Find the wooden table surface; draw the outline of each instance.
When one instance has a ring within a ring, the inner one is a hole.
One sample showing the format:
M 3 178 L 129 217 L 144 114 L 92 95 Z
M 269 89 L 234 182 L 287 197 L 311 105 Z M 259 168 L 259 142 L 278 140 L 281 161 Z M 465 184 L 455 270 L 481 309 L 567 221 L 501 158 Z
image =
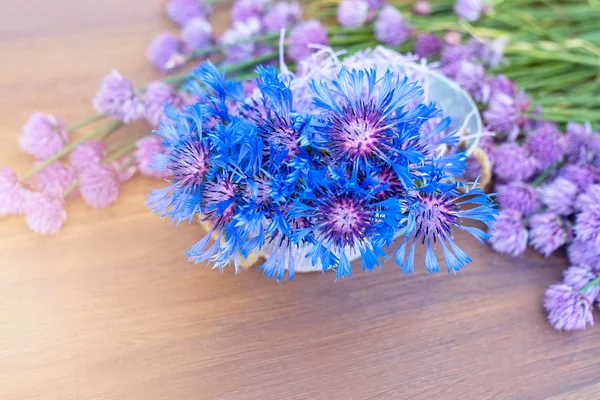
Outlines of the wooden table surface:
M 544 259 L 530 252 L 519 261 L 500 256 L 460 234 L 457 241 L 468 248 L 475 261 L 459 276 L 427 276 L 422 268 L 416 276 L 404 276 L 389 262 L 383 270 L 334 283 L 333 274 L 302 274 L 292 283 L 277 284 L 254 269 L 235 276 L 230 270 L 222 274 L 187 262 L 183 254 L 203 233 L 197 225 L 174 228 L 144 208 L 144 196 L 155 181 L 139 178 L 123 187 L 119 203 L 105 211 L 89 210 L 77 199 L 68 206 L 68 222 L 58 238 L 30 234 L 21 217 L 0 217 L 0 399 L 77 399 L 445 399 L 600 399 L 600 327 L 576 334 L 558 334 L 548 326 L 540 303 L 544 289 L 559 278 L 566 261 L 563 256 Z M 37 110 L 54 113 L 73 123 L 91 114 L 91 99 L 103 74 L 115 67 L 139 86 L 158 75 L 145 62 L 145 46 L 158 31 L 172 28 L 162 15 L 162 0 L 28 1 L 5 0 L 0 15 L 0 140 L 0 165 L 13 165 L 23 173 L 32 160 L 18 151 L 17 136 L 30 112 Z M 147 129 L 141 122 L 130 130 Z

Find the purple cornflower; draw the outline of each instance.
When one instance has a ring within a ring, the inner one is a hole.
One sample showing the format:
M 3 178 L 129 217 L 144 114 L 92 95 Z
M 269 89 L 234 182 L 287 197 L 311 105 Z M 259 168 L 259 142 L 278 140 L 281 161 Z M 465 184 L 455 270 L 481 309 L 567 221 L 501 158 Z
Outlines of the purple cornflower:
M 496 148 L 494 171 L 499 178 L 506 182 L 519 181 L 526 181 L 533 176 L 538 169 L 539 163 L 531 155 L 527 149 L 515 143 L 504 143 Z
M 525 142 L 526 146 L 539 163 L 541 169 L 545 169 L 553 165 L 557 162 L 562 159 L 565 149 L 565 145 L 564 138 L 555 123 L 545 122 L 539 125 L 537 129 L 527 135 Z
M 176 24 L 180 26 L 184 25 L 189 21 L 195 18 L 207 18 L 209 11 L 205 5 L 203 5 L 201 0 L 169 0 L 166 8 L 166 12 L 169 18 Z
M 491 5 L 488 0 L 457 0 L 454 6 L 454 12 L 460 17 L 468 21 L 475 21 L 479 19 L 484 13 L 488 12 Z
M 573 213 L 577 196 L 579 192 L 577 186 L 573 183 L 562 177 L 559 177 L 550 183 L 542 187 L 538 188 L 538 195 L 543 204 L 547 206 L 549 210 L 553 211 L 562 216 L 567 216 Z
M 547 257 L 567 242 L 570 228 L 566 224 L 557 214 L 550 212 L 544 212 L 539 214 L 535 214 L 529 218 L 529 242 L 531 246 L 543 255 Z
M 147 53 L 148 61 L 156 68 L 164 72 L 169 72 L 181 66 L 185 63 L 185 54 L 184 44 L 178 37 L 171 33 L 167 32 L 163 32 L 155 37 L 148 48 Z
M 546 290 L 544 301 L 544 306 L 548 313 L 548 320 L 555 330 L 562 331 L 584 330 L 587 324 L 593 325 L 592 306 L 592 301 L 586 296 L 573 289 L 571 286 L 564 284 L 554 284 Z
M 22 135 L 19 138 L 19 143 L 22 150 L 32 155 L 38 159 L 45 159 L 59 152 L 68 141 L 68 135 L 63 121 L 51 115 L 47 115 L 39 112 L 34 112 L 29 118 L 24 126 Z
M 167 156 L 168 160 L 167 169 L 172 174 L 174 183 L 183 188 L 195 189 L 200 187 L 207 172 L 209 165 L 208 163 L 209 153 L 207 148 L 203 142 L 192 138 L 180 142 L 174 147 L 173 147 Z
M 586 242 L 590 243 L 598 249 L 600 249 L 600 203 L 598 203 L 598 198 L 600 198 L 600 185 L 591 185 L 583 196 L 581 195 L 577 202 L 580 211 L 576 218 L 575 231 L 577 239 Z
M 594 269 L 587 265 L 578 265 L 576 266 L 571 266 L 563 272 L 564 279 L 564 283 L 570 286 L 577 291 L 581 290 L 592 281 L 598 277 L 598 270 Z M 600 284 L 596 284 L 589 287 L 583 294 L 590 298 L 597 298 L 600 293 Z
M 497 185 L 497 193 L 498 191 L 497 200 L 501 209 L 511 209 L 519 211 L 525 218 L 539 209 L 541 205 L 537 198 L 537 192 L 531 185 L 519 182 L 512 182 L 505 185 Z
M 600 250 L 592 241 L 585 241 L 576 237 L 567 247 L 567 254 L 571 265 L 585 265 L 589 266 L 596 271 L 600 271 Z
M 490 96 L 492 97 L 498 94 L 503 94 L 512 97 L 516 96 L 516 85 L 512 81 L 502 74 L 498 74 L 490 83 L 490 91 L 491 89 Z
M 390 46 L 398 46 L 409 38 L 411 31 L 409 26 L 400 13 L 395 7 L 388 5 L 381 10 L 377 19 L 374 24 L 375 35 L 378 40 Z M 340 14 L 338 10 L 338 19 Z
M 86 168 L 91 165 L 99 165 L 106 154 L 108 148 L 105 142 L 95 140 L 91 140 L 76 146 L 69 156 L 70 163 L 74 170 L 78 172 Z
M 289 54 L 292 59 L 297 62 L 309 56 L 314 50 L 308 46 L 311 44 L 328 45 L 328 40 L 327 31 L 318 20 L 310 20 L 299 25 L 292 30 L 289 39 Z
M 163 170 L 158 170 L 152 167 L 155 155 L 160 154 L 166 154 L 166 149 L 162 142 L 162 138 L 156 134 L 142 138 L 136 142 L 136 149 L 135 153 L 136 161 L 139 170 L 142 175 L 162 179 L 167 179 L 170 175 L 169 171 Z
M 492 130 L 498 133 L 504 133 L 508 135 L 508 141 L 515 141 L 521 129 L 526 129 L 529 123 L 526 113 L 531 108 L 531 103 L 528 96 L 523 92 L 519 92 L 514 97 L 503 93 L 497 93 L 491 99 L 489 107 L 482 115 Z
M 11 168 L 1 167 L 0 170 L 0 215 L 20 214 L 24 212 L 24 204 L 29 191 L 24 188 L 20 182 L 18 175 Z
M 526 250 L 529 236 L 522 219 L 522 215 L 519 211 L 508 209 L 501 210 L 496 220 L 495 226 L 491 234 L 490 242 L 494 250 L 500 253 L 512 255 L 514 257 L 520 256 Z
M 599 181 L 599 177 L 590 166 L 582 166 L 569 164 L 561 168 L 558 175 L 570 181 L 576 185 L 580 191 L 586 191 L 590 185 L 591 185 Z
M 367 199 L 354 196 L 345 195 L 340 197 L 327 198 L 323 201 L 319 203 L 318 208 L 315 214 L 315 223 L 323 233 L 325 238 L 337 244 L 340 248 L 344 248 L 348 247 L 353 248 L 363 239 L 365 231 L 369 230 L 375 217 L 371 208 L 367 207 Z
M 215 182 L 208 182 L 203 192 L 202 203 L 203 216 L 213 224 L 213 227 L 220 228 L 226 225 L 232 220 L 236 207 L 234 199 L 238 193 L 236 185 L 228 177 L 224 177 Z
M 248 41 L 250 39 L 261 31 L 261 23 L 256 17 L 243 22 L 238 22 L 234 23 L 232 29 L 227 30 L 223 35 L 220 42 L 226 47 L 224 51 L 226 63 L 233 63 L 251 59 L 256 48 L 255 42 Z
M 86 204 L 93 208 L 100 209 L 106 208 L 117 200 L 119 191 L 120 181 L 120 172 L 113 163 L 103 165 L 92 165 L 82 170 L 79 175 L 80 187 L 80 192 L 82 197 Z
M 591 124 L 587 123 L 583 124 L 579 124 L 571 121 L 567 126 L 566 134 L 567 140 L 566 156 L 569 163 L 581 165 L 586 165 L 590 163 L 595 163 L 596 167 L 600 167 L 600 133 L 592 131 Z
M 369 4 L 364 0 L 342 0 L 337 9 L 337 19 L 341 26 L 349 28 L 355 28 L 363 26 L 367 21 L 369 9 Z
M 93 104 L 95 109 L 98 113 L 127 123 L 141 118 L 144 114 L 144 106 L 142 101 L 135 93 L 132 85 L 130 81 L 122 76 L 118 71 L 114 70 L 102 79 L 98 92 L 93 99 Z
M 302 17 L 302 9 L 298 3 L 289 3 L 284 1 L 280 1 L 268 9 L 262 20 L 264 28 L 268 32 L 279 32 L 281 29 L 288 28 L 298 23 Z
M 35 192 L 30 192 L 27 198 L 24 206 L 25 216 L 25 220 L 29 228 L 36 233 L 43 234 L 57 234 L 66 220 L 67 216 L 64 206 L 64 199 L 59 193 L 45 192 L 47 193 Z
M 414 50 L 416 55 L 423 58 L 429 57 L 438 53 L 443 49 L 444 45 L 442 41 L 436 34 L 432 33 L 429 33 L 422 35 L 415 41 L 414 46 Z
M 185 46 L 186 52 L 204 48 L 212 44 L 212 25 L 203 18 L 194 18 L 186 23 L 180 34 L 181 40 Z
M 236 0 L 233 5 L 230 12 L 231 17 L 234 23 L 239 22 L 245 22 L 249 20 L 254 18 L 258 19 L 262 18 L 266 7 L 270 0 Z
M 429 15 L 431 12 L 431 5 L 428 1 L 424 0 L 419 0 L 414 4 L 413 8 L 413 12 L 417 15 L 426 16 L 424 15 Z
M 55 191 L 62 192 L 66 190 L 75 180 L 75 175 L 72 167 L 59 161 L 55 161 L 42 169 L 35 176 L 37 188 L 43 192 L 51 192 Z

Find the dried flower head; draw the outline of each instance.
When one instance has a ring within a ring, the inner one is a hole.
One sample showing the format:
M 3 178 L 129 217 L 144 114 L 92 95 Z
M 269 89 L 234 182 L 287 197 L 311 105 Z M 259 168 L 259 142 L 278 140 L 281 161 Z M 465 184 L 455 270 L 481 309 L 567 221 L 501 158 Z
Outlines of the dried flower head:
M 501 209 L 511 209 L 519 211 L 525 218 L 538 210 L 542 206 L 538 200 L 536 190 L 531 185 L 520 182 L 512 182 L 507 184 L 497 186 L 498 197 L 496 198 Z
M 39 192 L 30 192 L 26 199 L 24 207 L 25 215 L 25 220 L 29 228 L 36 233 L 43 234 L 57 234 L 66 220 L 67 214 L 64 208 L 64 199 L 58 192 L 47 192 L 43 193 Z
M 522 214 L 516 210 L 504 209 L 500 211 L 495 224 L 495 228 L 491 233 L 490 242 L 494 250 L 500 253 L 512 255 L 514 257 L 520 256 L 526 250 L 529 236 L 522 218 Z
M 289 39 L 289 54 L 291 58 L 297 62 L 307 57 L 314 52 L 314 49 L 310 48 L 309 45 L 328 45 L 328 40 L 327 31 L 323 25 L 317 20 L 310 20 L 299 25 L 292 30 Z
M 32 155 L 38 159 L 45 159 L 59 152 L 68 141 L 68 134 L 66 130 L 64 122 L 54 116 L 45 114 L 38 112 L 34 112 L 29 118 L 24 126 L 22 135 L 19 138 L 19 143 L 22 150 Z
M 565 140 L 555 123 L 546 122 L 541 124 L 532 132 L 527 135 L 525 144 L 531 153 L 538 161 L 541 169 L 545 169 L 553 165 L 562 159 L 565 149 Z
M 120 182 L 120 172 L 114 163 L 108 163 L 103 165 L 92 165 L 80 171 L 79 177 L 80 187 L 80 192 L 83 199 L 90 207 L 98 209 L 106 208 L 117 200 L 119 191 Z
M 567 284 L 556 284 L 549 287 L 546 291 L 544 301 L 544 306 L 548 313 L 548 320 L 555 330 L 566 331 L 581 330 L 585 329 L 587 324 L 593 325 L 592 306 L 591 300 L 586 296 L 580 293 Z
M 363 0 L 342 0 L 337 9 L 337 18 L 340 25 L 349 28 L 355 28 L 363 26 L 367 21 L 369 9 L 369 5 L 367 1 Z
M 549 212 L 544 212 L 530 216 L 529 223 L 529 242 L 531 246 L 543 255 L 547 257 L 560 247 L 566 243 L 570 235 L 568 223 L 555 213 Z
M 24 212 L 24 204 L 29 192 L 20 182 L 18 175 L 11 168 L 2 167 L 0 170 L 0 215 L 20 214 Z
M 114 70 L 102 79 L 99 90 L 93 100 L 94 107 L 98 113 L 127 123 L 139 119 L 144 115 L 144 106 L 142 101 L 135 93 L 132 85 L 130 81 L 122 76 L 118 71 Z
M 534 175 L 539 169 L 539 165 L 536 159 L 534 159 L 526 148 L 515 143 L 506 143 L 496 147 L 494 171 L 497 177 L 506 182 L 519 181 L 526 181 Z
M 595 279 L 599 276 L 599 270 L 592 268 L 588 265 L 582 264 L 583 265 L 571 266 L 563 272 L 564 279 L 564 283 L 576 290 L 580 291 L 590 284 Z M 600 293 L 600 284 L 592 284 L 587 288 L 583 294 L 592 299 L 597 298 Z
M 562 216 L 567 216 L 573 213 L 577 196 L 579 192 L 577 186 L 573 183 L 562 177 L 559 177 L 550 183 L 542 187 L 538 188 L 538 195 L 540 200 L 546 205 L 548 209 Z
M 206 18 L 209 13 L 209 9 L 199 0 L 169 0 L 166 7 L 166 12 L 169 18 L 176 24 L 180 26 L 184 26 L 189 21 L 195 18 Z
M 302 9 L 298 3 L 294 2 L 292 3 L 284 1 L 281 1 L 276 3 L 268 9 L 262 20 L 264 27 L 267 32 L 279 32 L 281 29 L 288 28 L 298 23 L 302 17 Z

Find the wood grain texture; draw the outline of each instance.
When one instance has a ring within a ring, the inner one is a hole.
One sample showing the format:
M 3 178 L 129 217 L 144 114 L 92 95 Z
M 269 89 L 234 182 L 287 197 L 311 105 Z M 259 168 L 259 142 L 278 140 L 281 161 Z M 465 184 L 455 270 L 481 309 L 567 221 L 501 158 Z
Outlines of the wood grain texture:
M 139 179 L 123 187 L 120 202 L 106 211 L 89 210 L 78 199 L 69 204 L 69 222 L 57 238 L 30 234 L 21 217 L 0 218 L 0 400 L 129 399 L 479 399 L 600 399 L 600 345 L 598 328 L 575 334 L 558 334 L 547 325 L 540 302 L 544 289 L 558 278 L 567 261 L 561 256 L 544 259 L 531 253 L 516 261 L 495 254 L 461 234 L 457 240 L 468 249 L 476 261 L 458 276 L 403 275 L 388 261 L 383 270 L 334 283 L 333 274 L 299 275 L 293 284 L 277 284 L 251 269 L 236 277 L 187 263 L 182 254 L 201 236 L 200 226 L 173 227 L 148 212 L 142 199 L 155 181 Z M 149 40 L 162 29 L 173 29 L 161 15 L 161 0 L 47 1 L 9 1 L 0 14 L 0 110 L 0 165 L 15 165 L 22 173 L 31 161 L 17 150 L 16 137 L 31 110 L 52 112 L 72 122 L 91 115 L 90 100 L 102 75 L 115 67 L 139 85 L 157 76 L 145 62 L 144 53 Z M 148 129 L 139 123 L 130 132 Z

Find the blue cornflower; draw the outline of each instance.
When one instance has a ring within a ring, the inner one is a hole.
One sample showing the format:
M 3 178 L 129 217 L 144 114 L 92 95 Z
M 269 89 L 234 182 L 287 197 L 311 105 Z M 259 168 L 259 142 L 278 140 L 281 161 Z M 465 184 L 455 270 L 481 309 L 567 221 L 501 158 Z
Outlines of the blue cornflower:
M 434 183 L 411 194 L 405 213 L 406 232 L 404 241 L 397 251 L 396 262 L 402 269 L 404 273 L 410 273 L 414 271 L 414 258 L 415 246 L 417 241 L 426 246 L 425 266 L 428 272 L 439 272 L 439 266 L 434 251 L 438 242 L 443 250 L 447 271 L 455 273 L 471 261 L 467 254 L 454 243 L 452 230 L 456 228 L 467 231 L 483 244 L 490 236 L 479 228 L 464 225 L 464 220 L 469 219 L 482 222 L 489 227 L 493 224 L 497 212 L 492 202 L 492 196 L 485 193 L 473 183 L 469 184 L 438 184 Z M 463 194 L 458 190 L 463 189 Z

